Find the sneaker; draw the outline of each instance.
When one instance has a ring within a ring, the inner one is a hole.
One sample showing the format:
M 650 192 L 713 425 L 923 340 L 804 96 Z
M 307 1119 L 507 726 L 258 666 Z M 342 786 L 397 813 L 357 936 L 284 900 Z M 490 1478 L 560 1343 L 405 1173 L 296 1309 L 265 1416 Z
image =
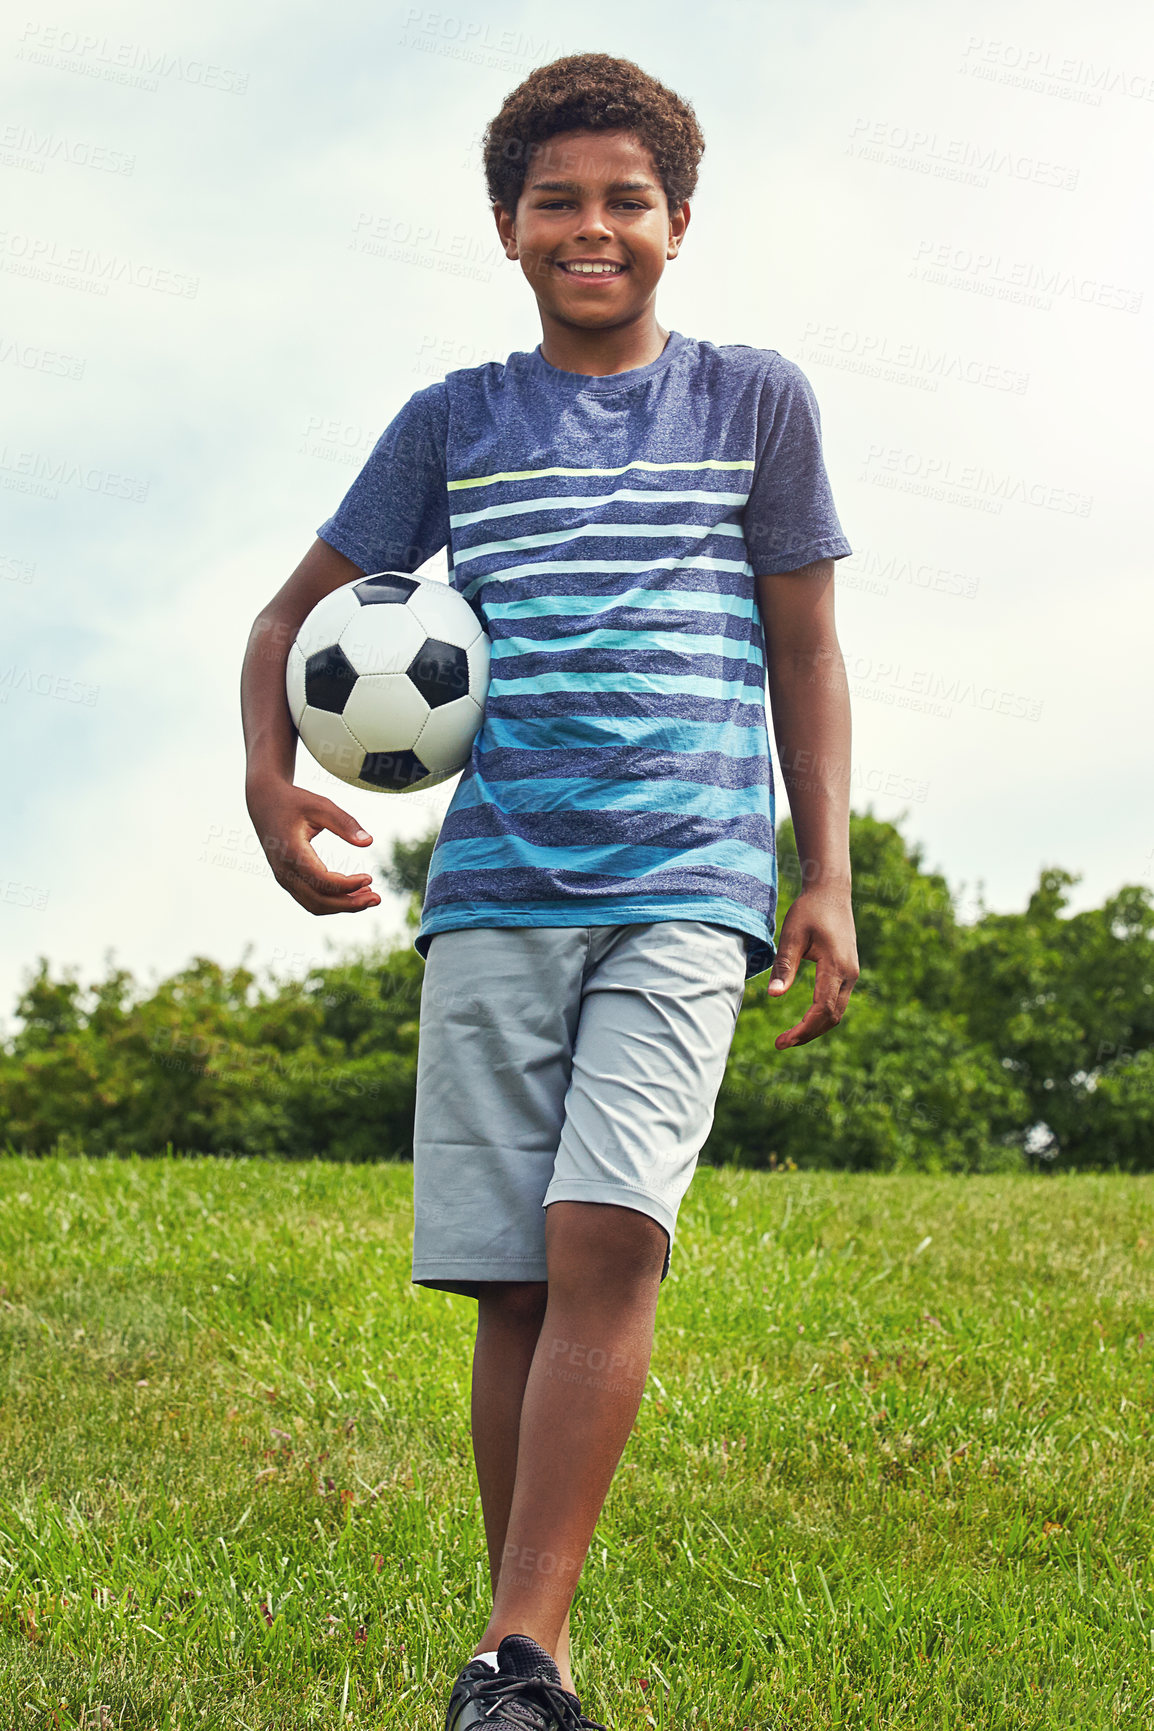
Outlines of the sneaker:
M 498 1648 L 498 1671 L 485 1662 L 474 1658 L 463 1668 L 452 1689 L 446 1721 L 446 1731 L 471 1731 L 474 1726 L 487 1731 L 606 1731 L 605 1727 L 585 1716 L 577 1696 L 561 1687 L 559 1671 L 552 1656 L 532 1638 L 514 1633 L 505 1637 Z
M 475 1658 L 467 1663 L 455 1680 L 450 1697 L 446 1719 L 446 1731 L 462 1731 L 481 1722 L 486 1702 L 489 1698 L 483 1692 L 484 1681 L 495 1679 L 498 1674 L 488 1662 Z

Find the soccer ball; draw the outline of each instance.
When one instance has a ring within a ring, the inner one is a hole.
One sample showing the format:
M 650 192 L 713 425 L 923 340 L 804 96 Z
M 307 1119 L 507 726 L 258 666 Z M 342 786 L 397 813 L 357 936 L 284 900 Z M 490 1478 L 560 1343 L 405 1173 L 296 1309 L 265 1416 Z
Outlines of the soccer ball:
M 300 738 L 314 758 L 335 777 L 360 788 L 396 793 L 430 787 L 464 768 L 482 718 L 489 677 L 490 642 L 470 604 L 446 582 L 384 571 L 344 584 L 322 599 L 304 621 L 287 659 L 286 678 L 289 708 Z

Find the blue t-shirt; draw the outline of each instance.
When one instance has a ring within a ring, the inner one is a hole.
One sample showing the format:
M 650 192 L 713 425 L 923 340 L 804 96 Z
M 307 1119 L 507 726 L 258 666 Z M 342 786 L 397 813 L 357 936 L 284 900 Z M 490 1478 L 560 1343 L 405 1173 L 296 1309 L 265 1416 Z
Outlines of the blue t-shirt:
M 415 948 L 424 957 L 434 933 L 473 926 L 600 925 L 694 917 L 745 933 L 748 978 L 773 964 L 777 894 L 773 774 L 766 718 L 764 640 L 754 578 L 852 552 L 836 515 L 822 455 L 818 407 L 805 374 L 777 351 L 691 339 L 672 331 L 661 355 L 648 365 L 606 377 L 561 371 L 535 350 L 455 372 L 413 395 L 382 435 L 339 507 L 316 533 L 366 572 L 411 571 L 446 546 L 451 583 L 471 602 L 492 642 L 491 677 L 484 717 L 434 849 Z

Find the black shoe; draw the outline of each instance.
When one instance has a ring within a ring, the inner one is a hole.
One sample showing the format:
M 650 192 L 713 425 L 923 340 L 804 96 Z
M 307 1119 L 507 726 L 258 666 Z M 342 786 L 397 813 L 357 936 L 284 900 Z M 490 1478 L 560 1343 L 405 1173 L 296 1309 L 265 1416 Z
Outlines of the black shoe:
M 559 1671 L 552 1656 L 529 1636 L 513 1634 L 504 1637 L 498 1649 L 498 1669 L 495 1673 L 488 1663 L 475 1659 L 465 1666 L 454 1684 L 446 1720 L 446 1731 L 471 1731 L 474 1726 L 487 1731 L 607 1731 L 582 1713 L 579 1697 L 561 1687 Z
M 480 1722 L 487 1698 L 481 1691 L 485 1680 L 494 1680 L 498 1675 L 489 1662 L 474 1658 L 467 1663 L 455 1680 L 450 1697 L 446 1719 L 446 1731 L 463 1731 Z

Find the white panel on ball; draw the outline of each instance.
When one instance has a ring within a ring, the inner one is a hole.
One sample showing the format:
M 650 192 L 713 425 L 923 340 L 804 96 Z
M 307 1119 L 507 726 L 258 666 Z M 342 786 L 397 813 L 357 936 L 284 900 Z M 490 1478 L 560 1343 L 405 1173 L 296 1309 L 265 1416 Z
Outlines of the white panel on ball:
M 428 579 L 422 581 L 405 606 L 423 624 L 427 636 L 465 648 L 481 633 L 481 627 L 469 603 L 449 583 Z
M 455 773 L 466 765 L 469 759 L 473 740 L 479 730 L 482 718 L 481 710 L 471 697 L 465 696 L 432 709 L 414 747 L 421 760 L 432 770 L 447 773 Z
M 405 673 L 361 675 L 342 711 L 342 720 L 368 752 L 395 752 L 412 748 L 430 713 L 426 700 Z M 395 610 L 381 607 L 370 610 L 380 612 Z
M 358 602 L 356 614 L 345 625 L 340 638 L 340 647 L 358 674 L 371 675 L 402 674 L 420 652 L 426 639 L 426 632 L 407 606 L 381 602 L 361 606 Z
M 299 728 L 300 720 L 306 703 L 305 686 L 305 658 L 295 641 L 290 648 L 286 669 L 286 688 L 290 711 L 294 725 Z
M 349 620 L 362 610 L 359 602 L 351 586 L 345 585 L 333 591 L 319 602 L 303 623 L 297 637 L 297 642 L 305 659 L 336 644 Z
M 299 727 L 300 736 L 310 753 L 333 775 L 343 780 L 350 780 L 358 775 L 365 753 L 364 747 L 353 735 L 345 724 L 341 715 L 306 705 Z
M 470 685 L 470 694 L 483 709 L 488 687 L 490 674 L 490 638 L 482 631 L 477 640 L 469 644 L 466 652 L 469 665 Z

